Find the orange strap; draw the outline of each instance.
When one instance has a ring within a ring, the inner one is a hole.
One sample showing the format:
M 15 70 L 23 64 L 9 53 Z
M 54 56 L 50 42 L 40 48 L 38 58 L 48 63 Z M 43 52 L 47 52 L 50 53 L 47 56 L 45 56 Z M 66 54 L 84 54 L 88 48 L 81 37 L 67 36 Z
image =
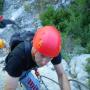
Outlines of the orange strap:
M 37 77 L 41 75 L 40 74 L 37 68 L 35 70 L 35 74 Z

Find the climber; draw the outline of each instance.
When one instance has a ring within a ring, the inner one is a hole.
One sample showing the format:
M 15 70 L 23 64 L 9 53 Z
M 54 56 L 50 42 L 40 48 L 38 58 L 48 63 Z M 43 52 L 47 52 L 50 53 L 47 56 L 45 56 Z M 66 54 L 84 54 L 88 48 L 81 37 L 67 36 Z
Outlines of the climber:
M 11 24 L 17 26 L 20 30 L 20 27 L 12 20 L 8 19 L 4 19 L 4 17 L 2 16 L 0 16 L 0 28 L 5 28 L 6 26 Z
M 39 83 L 34 77 L 31 73 L 31 70 L 34 68 L 39 68 L 45 65 L 49 62 L 51 61 L 51 62 L 54 66 L 58 77 L 60 88 L 61 86 L 61 90 L 71 90 L 69 82 L 65 73 L 61 62 L 61 36 L 59 31 L 53 26 L 46 26 L 39 28 L 36 32 L 32 40 L 30 39 L 28 40 L 22 41 L 21 40 L 19 44 L 19 38 L 18 39 L 18 45 L 17 43 L 15 47 L 14 45 L 13 51 L 12 49 L 11 51 L 6 58 L 5 62 L 5 66 L 4 69 L 6 74 L 5 75 L 6 80 L 5 81 L 4 90 L 16 90 L 18 83 L 19 80 L 26 88 L 26 90 L 40 90 L 40 86 Z M 12 43 L 16 42 L 16 40 L 12 42 Z M 17 37 L 19 37 L 20 36 L 18 34 Z M 31 38 L 31 36 L 29 37 Z

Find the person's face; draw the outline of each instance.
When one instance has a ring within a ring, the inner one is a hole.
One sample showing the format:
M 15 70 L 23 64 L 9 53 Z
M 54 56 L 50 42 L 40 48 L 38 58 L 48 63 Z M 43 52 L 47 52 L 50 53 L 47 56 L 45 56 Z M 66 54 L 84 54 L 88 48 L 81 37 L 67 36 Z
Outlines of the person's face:
M 40 65 L 40 67 L 45 65 L 54 58 L 48 57 L 47 57 L 38 52 L 35 54 L 35 62 L 36 62 L 39 67 Z

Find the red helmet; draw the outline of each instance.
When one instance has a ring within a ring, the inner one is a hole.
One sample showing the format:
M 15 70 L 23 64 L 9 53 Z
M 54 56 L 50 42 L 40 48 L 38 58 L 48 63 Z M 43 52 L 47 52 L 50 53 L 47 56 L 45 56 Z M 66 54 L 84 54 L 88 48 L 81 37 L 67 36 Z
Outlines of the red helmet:
M 3 16 L 0 16 L 0 21 L 4 20 L 3 19 Z
M 44 56 L 55 57 L 58 55 L 61 50 L 61 39 L 60 32 L 53 26 L 45 26 L 43 27 L 38 30 L 37 31 L 35 34 L 34 38 L 33 39 L 33 47 L 38 51 L 44 55 Z

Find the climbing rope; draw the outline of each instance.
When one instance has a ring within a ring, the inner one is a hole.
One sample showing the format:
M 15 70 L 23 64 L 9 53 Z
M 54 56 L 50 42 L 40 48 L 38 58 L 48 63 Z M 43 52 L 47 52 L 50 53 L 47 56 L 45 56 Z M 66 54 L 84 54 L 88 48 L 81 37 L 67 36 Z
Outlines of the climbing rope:
M 78 81 L 79 80 L 69 79 L 69 81 L 72 81 L 78 83 L 80 85 L 84 86 L 84 87 L 88 89 L 86 90 L 90 90 L 90 88 L 84 84 Z M 58 85 L 59 85 L 59 83 L 52 79 L 43 75 L 41 75 L 41 78 L 48 78 L 46 79 L 50 80 Z
M 55 84 L 60 85 L 59 83 L 52 79 L 43 75 L 40 75 L 40 74 L 37 68 L 35 70 L 35 74 L 42 85 L 43 84 L 45 86 L 46 90 L 49 90 L 47 86 L 43 80 L 43 78 L 45 78 L 53 82 L 53 83 L 57 83 Z M 78 85 L 81 85 L 85 87 L 86 88 L 88 89 L 86 90 L 90 90 L 90 88 L 84 84 L 77 80 L 71 79 L 67 80 L 70 81 L 72 81 L 78 83 Z M 81 90 L 81 89 L 80 88 L 80 90 Z

